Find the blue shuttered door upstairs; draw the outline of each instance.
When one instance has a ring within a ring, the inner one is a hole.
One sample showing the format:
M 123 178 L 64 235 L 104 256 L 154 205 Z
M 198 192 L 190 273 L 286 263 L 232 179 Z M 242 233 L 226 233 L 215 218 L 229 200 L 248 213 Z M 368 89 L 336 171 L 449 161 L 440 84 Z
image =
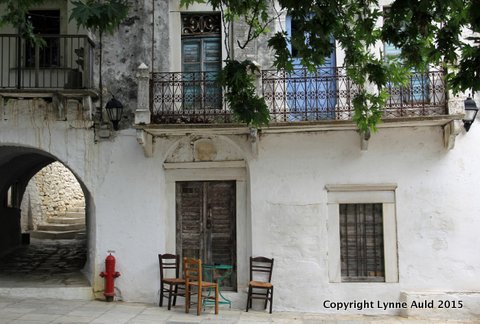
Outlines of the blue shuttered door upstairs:
M 222 109 L 221 90 L 217 83 L 217 79 L 221 66 L 221 45 L 219 37 L 198 37 L 196 38 L 187 38 L 183 39 L 182 44 L 183 88 L 184 107 L 194 109 Z
M 412 71 L 408 87 L 400 88 L 399 94 L 395 92 L 391 94 L 393 101 L 400 101 L 406 103 L 410 103 L 417 104 L 426 103 L 430 101 L 430 80 L 428 74 Z M 398 60 L 401 53 L 401 50 L 393 45 L 388 43 L 384 43 L 385 60 Z M 395 98 L 396 96 L 400 96 L 400 98 Z M 391 84 L 389 87 L 394 88 Z
M 335 119 L 336 93 L 336 62 L 335 51 L 332 51 L 330 56 L 326 57 L 324 65 L 320 66 L 313 72 L 309 71 L 301 65 L 301 58 L 297 56 L 295 48 L 289 43 L 288 46 L 294 58 L 294 71 L 290 73 L 286 81 L 287 101 L 290 121 Z M 287 16 L 286 23 L 287 34 L 291 35 L 296 32 L 295 21 L 289 16 Z

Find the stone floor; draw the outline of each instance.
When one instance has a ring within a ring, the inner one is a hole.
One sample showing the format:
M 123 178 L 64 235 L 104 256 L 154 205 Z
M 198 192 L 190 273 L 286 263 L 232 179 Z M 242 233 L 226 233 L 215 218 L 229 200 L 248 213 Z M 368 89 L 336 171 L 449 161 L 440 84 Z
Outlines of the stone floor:
M 47 240 L 31 239 L 30 244 L 21 246 L 0 258 L 0 287 L 24 287 L 30 284 L 50 286 L 58 285 L 79 286 L 84 286 L 89 283 L 80 271 L 83 267 L 86 261 L 86 245 L 85 240 L 80 239 L 70 240 Z
M 404 318 L 396 316 L 336 315 L 287 312 L 275 312 L 271 315 L 266 312 L 253 310 L 247 313 L 243 310 L 221 307 L 219 315 L 214 315 L 210 307 L 200 316 L 196 316 L 193 309 L 190 314 L 185 314 L 184 308 L 180 305 L 169 311 L 164 307 L 160 308 L 157 304 L 129 303 L 117 301 L 109 303 L 97 300 L 62 298 L 62 289 L 84 289 L 91 290 L 87 281 L 81 272 L 86 260 L 86 248 L 84 240 L 44 240 L 32 239 L 30 245 L 23 245 L 0 259 L 0 324 L 17 323 L 41 324 L 46 323 L 110 323 L 115 324 L 128 323 L 185 324 L 189 323 L 226 324 L 280 323 L 285 324 L 346 323 L 469 323 L 476 322 L 455 319 L 439 320 L 420 318 Z M 35 298 L 11 295 L 11 291 L 33 288 L 36 293 L 40 290 L 50 298 L 38 298 L 39 295 L 34 293 Z
M 475 323 L 470 321 L 452 320 L 438 320 L 415 318 L 404 318 L 396 316 L 337 315 L 333 315 L 287 312 L 275 312 L 271 314 L 261 311 L 249 311 L 221 308 L 218 315 L 213 314 L 212 309 L 208 309 L 198 317 L 194 311 L 186 314 L 183 307 L 177 306 L 168 311 L 165 306 L 161 308 L 152 304 L 95 301 L 75 300 L 19 298 L 8 298 L 0 296 L 0 324 L 15 324 L 26 323 L 33 324 L 56 323 L 91 323 L 120 324 L 124 323 L 135 324 L 188 324 L 192 323 L 211 324 L 265 324 L 270 323 L 291 324 L 341 323 L 356 324 L 373 323 L 382 324 L 413 323 L 417 324 L 440 323 Z

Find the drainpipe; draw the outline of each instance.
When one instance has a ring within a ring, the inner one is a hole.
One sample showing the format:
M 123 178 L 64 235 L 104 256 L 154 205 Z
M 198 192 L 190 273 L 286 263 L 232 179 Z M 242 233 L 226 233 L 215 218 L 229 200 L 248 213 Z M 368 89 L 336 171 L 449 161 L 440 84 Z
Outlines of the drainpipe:
M 154 59 L 155 47 L 155 0 L 152 0 L 152 32 L 151 47 L 152 45 L 151 54 L 151 72 L 153 75 L 154 69 L 154 65 L 155 57 Z

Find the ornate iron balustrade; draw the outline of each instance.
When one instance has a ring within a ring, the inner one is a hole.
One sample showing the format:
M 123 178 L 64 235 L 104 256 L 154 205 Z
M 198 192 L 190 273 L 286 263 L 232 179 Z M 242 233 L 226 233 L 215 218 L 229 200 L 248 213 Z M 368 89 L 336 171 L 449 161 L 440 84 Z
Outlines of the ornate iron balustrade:
M 353 105 L 352 100 L 354 96 L 358 91 L 359 87 L 352 82 L 345 74 L 341 68 L 321 68 L 314 72 L 310 72 L 306 69 L 295 69 L 291 72 L 268 70 L 262 71 L 262 92 L 271 113 L 272 121 L 279 122 L 311 121 L 316 120 L 351 119 L 353 115 Z
M 152 123 L 222 123 L 231 122 L 232 113 L 224 105 L 222 90 L 217 83 L 218 72 L 214 71 L 212 72 L 157 72 L 152 74 L 151 91 L 151 103 Z
M 314 72 L 310 72 L 305 69 L 296 69 L 289 73 L 282 71 L 262 71 L 262 91 L 272 116 L 272 120 L 278 122 L 287 122 L 321 120 L 348 120 L 353 117 L 354 111 L 352 100 L 360 88 L 347 77 L 344 68 L 321 68 Z M 387 91 L 390 95 L 384 108 L 383 118 L 446 115 L 446 103 L 445 88 L 443 72 L 439 70 L 432 70 L 425 73 L 413 73 L 409 80 L 409 85 L 401 87 L 391 85 L 387 85 Z
M 284 71 L 266 70 L 261 72 L 262 92 L 270 112 L 272 122 L 287 122 L 333 120 L 351 120 L 354 114 L 353 99 L 360 88 L 347 77 L 344 68 L 321 68 L 314 72 L 310 72 L 305 69 L 296 69 L 289 73 Z M 228 123 L 233 121 L 232 114 L 223 101 L 221 88 L 216 83 L 217 72 L 165 72 L 163 73 L 153 73 L 151 95 L 152 123 L 166 124 L 191 123 Z M 383 118 L 390 118 L 445 115 L 447 111 L 444 78 L 443 72 L 439 70 L 432 70 L 425 73 L 412 73 L 407 86 L 387 85 L 387 91 L 390 95 L 383 112 Z
M 33 89 L 85 88 L 93 88 L 93 79 L 94 43 L 87 36 L 77 35 L 38 35 L 45 40 L 45 46 L 40 46 L 22 38 L 18 35 L 0 34 L 0 88 Z
M 387 90 L 390 95 L 384 108 L 384 118 L 412 117 L 421 116 L 435 116 L 447 114 L 446 99 L 446 92 L 444 75 L 443 71 L 436 69 L 432 69 L 426 73 L 413 72 L 409 80 L 409 84 L 405 86 L 401 87 L 390 85 L 387 86 Z

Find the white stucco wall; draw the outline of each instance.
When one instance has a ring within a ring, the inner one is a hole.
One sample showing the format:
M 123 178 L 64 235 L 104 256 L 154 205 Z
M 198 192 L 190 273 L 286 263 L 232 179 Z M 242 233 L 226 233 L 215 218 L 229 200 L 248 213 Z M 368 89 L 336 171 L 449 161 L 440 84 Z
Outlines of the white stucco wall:
M 251 145 L 245 135 L 213 136 L 219 159 L 228 159 L 229 154 L 245 160 L 246 169 L 243 201 L 239 201 L 244 218 L 238 232 L 239 259 L 239 293 L 230 293 L 236 307 L 243 308 L 246 278 L 246 258 L 250 255 L 274 256 L 275 309 L 320 312 L 337 312 L 324 308 L 323 300 L 340 301 L 366 300 L 396 302 L 403 291 L 443 291 L 456 292 L 479 291 L 478 275 L 480 268 L 480 259 L 477 254 L 480 203 L 470 195 L 480 179 L 477 169 L 480 153 L 475 147 L 480 137 L 480 129 L 475 122 L 469 133 L 462 132 L 457 138 L 455 148 L 449 152 L 444 148 L 442 128 L 438 126 L 423 127 L 382 128 L 372 136 L 367 151 L 361 151 L 358 134 L 354 131 L 334 131 L 277 134 L 266 131 L 259 136 L 258 155 L 252 154 Z M 15 118 L 15 113 L 7 109 L 0 136 L 3 144 L 37 147 L 54 155 L 76 174 L 90 194 L 87 215 L 90 265 L 86 267 L 95 290 L 103 290 L 103 280 L 98 276 L 108 250 L 115 250 L 118 271 L 122 274 L 116 281 L 120 296 L 127 301 L 158 302 L 158 253 L 173 252 L 175 236 L 172 232 L 175 217 L 164 161 L 178 153 L 176 159 L 185 162 L 195 158 L 189 151 L 175 150 L 176 145 L 190 138 L 175 136 L 157 139 L 154 157 L 146 158 L 133 129 L 119 131 L 113 139 L 95 143 L 92 129 L 68 127 L 73 121 L 52 121 L 44 118 L 42 123 L 29 118 L 26 102 L 13 106 L 23 111 L 25 118 Z M 330 283 L 328 272 L 328 222 L 326 185 L 343 184 L 377 184 L 390 183 L 398 185 L 395 193 L 398 248 L 398 283 Z M 225 178 L 225 170 L 207 171 L 214 177 Z M 383 313 L 376 309 L 361 312 Z M 180 174 L 194 170 L 176 170 Z M 390 313 L 400 312 L 391 308 Z
M 467 156 L 463 154 L 475 136 L 472 132 L 460 135 L 454 151 L 444 151 L 440 127 L 432 128 L 412 128 L 382 129 L 371 138 L 368 151 L 360 151 L 356 132 L 336 132 L 295 135 L 268 135 L 261 138 L 259 158 L 250 162 L 253 233 L 253 254 L 265 254 L 274 256 L 277 261 L 274 278 L 280 308 L 310 311 L 322 309 L 321 300 L 376 300 L 397 301 L 401 290 L 478 290 L 480 286 L 475 283 L 480 264 L 475 251 L 479 240 L 475 230 L 480 222 L 475 216 L 480 210 L 480 204 L 472 201 L 467 193 L 478 180 L 474 172 L 479 153 Z M 325 184 L 376 184 L 393 183 L 399 185 L 396 191 L 399 283 L 329 283 L 328 270 L 328 235 Z M 300 275 L 302 279 L 294 285 L 288 285 L 289 279 Z M 302 291 L 302 295 L 292 300 L 295 291 Z
M 382 128 L 370 139 L 367 151 L 361 151 L 358 133 L 352 130 L 280 133 L 265 129 L 257 140 L 258 154 L 245 135 L 215 135 L 202 131 L 213 139 L 217 152 L 215 161 L 244 161 L 245 167 L 227 168 L 220 165 L 207 169 L 166 169 L 164 163 L 191 162 L 195 157 L 190 148 L 178 149 L 178 144 L 193 142 L 192 136 L 165 136 L 156 138 L 153 157 L 146 158 L 142 148 L 137 142 L 135 130 L 130 128 L 116 132 L 110 139 L 96 142 L 92 122 L 82 119 L 89 111 L 73 100 L 69 101 L 65 120 L 57 118 L 58 114 L 52 106 L 39 99 L 10 101 L 0 110 L 0 144 L 33 147 L 52 154 L 75 174 L 86 191 L 89 259 L 86 270 L 95 292 L 103 290 L 103 280 L 98 275 L 104 268 L 104 260 L 108 250 L 114 250 L 120 277 L 115 280 L 119 296 L 127 301 L 158 302 L 159 275 L 157 253 L 175 252 L 175 216 L 173 182 L 179 179 L 237 179 L 237 232 L 239 293 L 227 293 L 238 309 L 245 306 L 246 267 L 249 255 L 262 255 L 275 257 L 273 280 L 275 286 L 274 309 L 313 312 L 349 313 L 356 310 L 337 311 L 324 308 L 324 300 L 348 302 L 358 300 L 393 302 L 403 300 L 402 293 L 416 292 L 419 297 L 424 292 L 480 292 L 480 257 L 478 253 L 480 220 L 480 202 L 475 197 L 475 189 L 480 180 L 478 169 L 480 132 L 480 122 L 475 122 L 469 133 L 461 132 L 456 139 L 455 148 L 449 151 L 444 148 L 443 133 L 441 126 Z M 382 184 L 395 184 L 395 207 L 398 259 L 398 283 L 331 283 L 329 275 L 329 235 L 326 185 Z M 121 88 L 121 100 L 130 109 L 135 106 L 136 96 L 134 73 L 140 61 L 152 62 L 149 42 L 152 36 L 138 21 L 149 23 L 150 2 L 135 2 L 130 23 L 121 27 L 119 39 L 129 39 L 133 33 L 137 36 L 128 47 L 123 41 L 116 49 L 117 36 L 105 39 L 105 65 L 106 87 L 115 94 Z M 174 45 L 167 31 L 162 30 L 154 35 L 155 49 L 164 48 L 155 61 L 155 69 L 167 69 L 173 65 L 168 54 Z M 171 8 L 157 2 L 155 25 L 165 29 L 170 21 L 163 20 Z M 480 314 L 478 299 L 467 299 L 464 306 Z M 357 311 L 363 313 L 400 313 L 399 309 Z
M 323 308 L 323 300 L 340 301 L 366 300 L 392 302 L 400 301 L 401 291 L 444 291 L 455 292 L 478 291 L 480 287 L 476 280 L 480 265 L 476 250 L 479 241 L 476 229 L 480 225 L 477 216 L 480 206 L 469 194 L 479 180 L 475 167 L 480 153 L 470 151 L 480 133 L 474 126 L 468 134 L 463 133 L 458 136 L 455 149 L 451 151 L 444 150 L 441 127 L 382 129 L 371 138 L 368 151 L 361 151 L 357 133 L 353 131 L 341 131 L 295 134 L 267 134 L 260 137 L 258 157 L 254 158 L 246 151 L 248 170 L 247 183 L 248 189 L 245 237 L 238 236 L 237 241 L 251 240 L 250 244 L 240 244 L 245 251 L 238 254 L 273 256 L 276 261 L 273 279 L 275 286 L 275 309 L 321 312 L 337 312 Z M 100 262 L 103 250 L 116 249 L 118 269 L 123 275 L 116 281 L 124 299 L 154 302 L 157 298 L 158 276 L 157 253 L 170 251 L 175 243 L 169 224 L 174 223 L 174 210 L 167 208 L 169 202 L 163 161 L 173 140 L 162 140 L 155 146 L 156 152 L 154 158 L 145 158 L 134 140 L 133 134 L 124 131 L 113 143 L 102 143 L 103 151 L 111 150 L 110 162 L 105 179 L 96 189 L 97 233 L 103 238 L 96 241 Z M 325 184 L 376 184 L 395 183 L 399 277 L 398 283 L 329 283 L 328 258 L 327 196 Z M 239 294 L 231 293 L 237 307 L 244 307 L 244 287 L 239 279 Z M 383 313 L 382 309 L 362 310 L 362 313 Z M 398 309 L 389 309 L 388 313 L 399 313 Z M 301 277 L 292 285 L 290 280 Z

